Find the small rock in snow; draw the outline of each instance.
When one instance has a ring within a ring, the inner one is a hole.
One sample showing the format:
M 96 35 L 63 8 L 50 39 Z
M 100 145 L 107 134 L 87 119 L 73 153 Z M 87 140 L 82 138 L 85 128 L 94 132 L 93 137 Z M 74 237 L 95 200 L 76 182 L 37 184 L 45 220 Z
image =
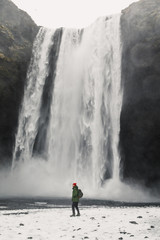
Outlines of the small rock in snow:
M 135 221 L 128 221 L 132 224 L 139 224 Z
M 137 218 L 144 218 L 142 216 L 138 216 Z
M 24 226 L 24 224 L 22 223 L 20 223 L 19 226 Z
M 126 232 L 124 230 L 123 232 L 119 232 L 122 234 L 126 234 Z

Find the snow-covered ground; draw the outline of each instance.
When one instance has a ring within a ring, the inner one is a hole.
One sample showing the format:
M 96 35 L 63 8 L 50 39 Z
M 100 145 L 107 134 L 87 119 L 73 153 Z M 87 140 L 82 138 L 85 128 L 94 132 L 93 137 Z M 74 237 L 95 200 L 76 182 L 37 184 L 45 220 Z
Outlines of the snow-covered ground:
M 160 211 L 159 207 L 120 207 L 112 207 L 80 206 L 81 217 L 70 217 L 71 212 L 71 208 L 67 207 L 63 208 L 64 207 L 45 209 L 40 209 L 6 210 L 1 207 L 0 214 L 0 239 L 3 240 L 11 240 L 9 239 L 18 240 L 32 239 L 39 240 L 52 240 L 63 239 L 67 240 L 76 239 L 107 240 L 111 239 L 116 240 L 125 240 L 134 239 L 139 240 L 143 239 L 160 240 Z

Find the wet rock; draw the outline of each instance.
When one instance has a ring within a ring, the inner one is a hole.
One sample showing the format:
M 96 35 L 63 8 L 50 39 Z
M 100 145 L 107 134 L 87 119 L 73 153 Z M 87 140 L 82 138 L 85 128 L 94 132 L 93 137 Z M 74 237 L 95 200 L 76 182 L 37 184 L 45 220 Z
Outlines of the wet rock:
M 155 188 L 157 183 L 160 181 L 160 163 L 159 159 L 160 151 L 160 143 L 159 138 L 160 134 L 160 83 L 159 79 L 160 65 L 160 27 L 160 20 L 159 16 L 160 8 L 159 0 L 142 0 L 130 5 L 129 7 L 122 11 L 121 24 L 121 29 L 123 46 L 122 57 L 122 80 L 124 88 L 123 91 L 123 103 L 121 115 L 120 145 L 121 151 L 121 161 L 123 168 L 123 178 L 127 180 L 133 179 L 139 182 L 143 182 L 146 186 Z

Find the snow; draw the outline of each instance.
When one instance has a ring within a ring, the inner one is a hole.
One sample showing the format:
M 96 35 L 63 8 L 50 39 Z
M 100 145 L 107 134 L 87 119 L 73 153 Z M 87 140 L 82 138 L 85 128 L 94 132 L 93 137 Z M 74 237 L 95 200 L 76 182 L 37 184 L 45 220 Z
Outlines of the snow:
M 138 240 L 145 239 L 149 239 L 156 240 L 160 239 L 160 227 L 159 229 L 160 214 L 159 207 L 152 206 L 140 207 L 114 207 L 80 206 L 81 217 L 70 217 L 71 213 L 71 207 L 52 207 L 48 209 L 33 209 L 11 210 L 0 209 L 0 240 L 6 240 L 13 239 L 20 240 L 18 239 L 53 240 L 62 239 L 69 240 L 74 239 L 78 240 L 80 239 L 104 240 L 114 239 L 125 240 L 134 239 Z

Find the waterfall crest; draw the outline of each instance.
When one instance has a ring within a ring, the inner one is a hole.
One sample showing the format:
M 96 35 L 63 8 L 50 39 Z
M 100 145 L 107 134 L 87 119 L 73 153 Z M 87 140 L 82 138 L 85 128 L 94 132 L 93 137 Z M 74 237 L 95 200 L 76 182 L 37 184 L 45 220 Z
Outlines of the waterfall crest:
M 63 31 L 55 66 L 51 65 L 55 72 L 51 99 L 46 107 L 49 111 L 49 118 L 46 124 L 46 137 L 41 139 L 41 145 L 45 146 L 42 151 L 36 151 L 35 142 L 39 141 L 38 128 L 38 124 L 40 117 L 44 123 L 43 111 L 40 112 L 44 85 L 51 67 L 48 59 L 53 44 L 55 31 L 42 28 L 39 32 L 33 48 L 33 55 L 27 77 L 27 84 L 22 107 L 19 119 L 19 125 L 16 138 L 15 148 L 13 156 L 13 170 L 20 163 L 26 165 L 41 161 L 46 172 L 46 180 L 44 176 L 44 181 L 50 181 L 51 185 L 56 186 L 63 185 L 62 196 L 66 188 L 70 188 L 72 181 L 76 181 L 83 187 L 88 186 L 92 193 L 96 192 L 107 179 L 115 179 L 119 182 L 119 163 L 120 159 L 118 149 L 120 125 L 120 114 L 122 101 L 121 82 L 121 52 L 120 29 L 120 15 L 100 18 L 93 24 L 87 28 L 82 30 L 68 29 L 63 29 Z

